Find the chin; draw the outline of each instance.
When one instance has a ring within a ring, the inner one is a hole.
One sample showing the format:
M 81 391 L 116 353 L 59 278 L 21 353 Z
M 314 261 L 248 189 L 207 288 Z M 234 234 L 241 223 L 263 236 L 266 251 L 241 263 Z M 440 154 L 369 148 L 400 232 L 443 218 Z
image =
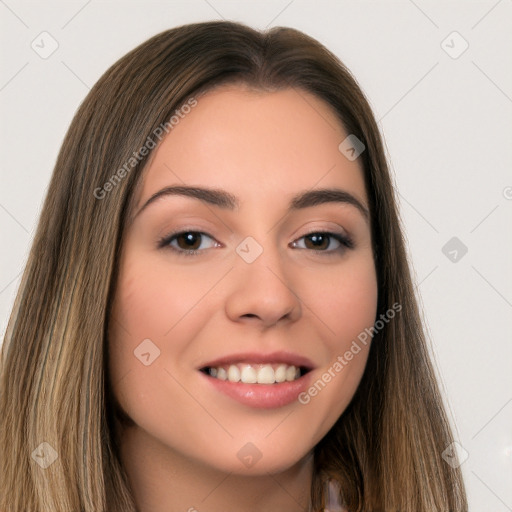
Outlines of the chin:
M 273 446 L 270 442 L 266 444 L 262 442 L 256 441 L 254 443 L 247 441 L 239 448 L 237 443 L 237 448 L 233 449 L 234 441 L 231 445 L 230 449 L 223 450 L 223 454 L 217 453 L 211 453 L 209 459 L 205 461 L 203 452 L 202 463 L 208 465 L 218 471 L 244 476 L 268 476 L 268 474 L 278 474 L 286 471 L 301 463 L 310 456 L 312 450 L 307 447 L 299 451 L 297 446 L 289 446 L 282 444 L 278 447 Z

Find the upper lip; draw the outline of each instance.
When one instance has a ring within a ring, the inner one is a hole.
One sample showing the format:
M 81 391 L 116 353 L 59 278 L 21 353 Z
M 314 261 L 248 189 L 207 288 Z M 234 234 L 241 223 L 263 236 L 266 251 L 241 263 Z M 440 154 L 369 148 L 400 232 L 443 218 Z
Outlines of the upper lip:
M 202 369 L 208 367 L 217 367 L 231 364 L 235 364 L 244 362 L 258 364 L 266 364 L 279 363 L 286 364 L 290 366 L 301 367 L 310 370 L 314 369 L 314 364 L 308 358 L 289 352 L 283 351 L 271 352 L 273 353 L 248 352 L 226 355 L 201 365 L 199 368 Z

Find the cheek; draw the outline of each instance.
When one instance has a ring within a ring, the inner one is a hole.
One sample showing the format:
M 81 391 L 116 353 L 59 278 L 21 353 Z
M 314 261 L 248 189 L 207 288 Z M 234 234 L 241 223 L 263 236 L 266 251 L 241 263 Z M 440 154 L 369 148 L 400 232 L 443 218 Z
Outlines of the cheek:
M 369 253 L 366 257 L 351 260 L 346 266 L 340 266 L 339 272 L 334 276 L 332 272 L 323 280 L 316 280 L 315 293 L 310 293 L 309 297 L 311 308 L 325 328 L 324 346 L 327 354 L 326 363 L 315 376 L 306 392 L 298 399 L 310 415 L 324 419 L 316 432 L 317 442 L 335 422 L 347 407 L 355 392 L 364 372 L 371 341 L 369 328 L 374 326 L 377 309 L 378 288 L 373 258 Z
M 160 259 L 150 258 L 143 254 L 134 254 L 129 261 L 124 262 L 119 278 L 114 309 L 112 314 L 114 318 L 121 327 L 125 327 L 125 334 L 129 334 L 133 342 L 147 338 L 164 339 L 176 326 L 186 324 L 182 320 L 192 311 L 215 282 L 216 276 L 195 269 L 193 273 L 185 271 L 177 271 L 168 264 L 164 258 Z
M 218 279 L 217 273 L 208 273 L 196 268 L 191 272 L 171 270 L 164 258 L 157 260 L 132 249 L 130 257 L 122 260 L 109 328 L 109 369 L 113 386 L 122 406 L 124 401 L 123 396 L 133 396 L 135 404 L 148 404 L 157 398 L 155 391 L 169 386 L 169 376 L 164 369 L 174 371 L 178 364 L 186 358 L 187 351 L 194 350 L 194 339 L 210 315 L 204 297 Z M 155 402 L 155 410 L 160 409 Z M 136 388 L 127 390 L 136 384 Z
M 172 377 L 174 373 L 173 362 L 180 361 L 200 322 L 187 322 L 188 317 L 200 297 L 203 288 L 198 281 L 187 280 L 184 273 L 172 272 L 154 259 L 150 261 L 144 255 L 133 252 L 129 259 L 122 261 L 111 317 L 108 341 L 109 351 L 109 370 L 112 388 L 117 402 L 137 425 L 164 425 L 174 431 L 176 436 L 186 436 L 186 426 L 179 416 L 166 414 L 168 404 L 181 409 L 191 406 L 183 401 L 183 393 Z
M 325 278 L 319 277 L 306 283 L 305 286 L 310 288 L 309 298 L 312 310 L 316 313 L 320 321 L 326 326 L 331 349 L 341 350 L 367 328 L 374 324 L 377 311 L 378 288 L 376 274 L 372 255 L 369 252 L 360 257 L 349 260 L 346 265 L 341 265 L 336 272 L 330 271 L 326 272 Z

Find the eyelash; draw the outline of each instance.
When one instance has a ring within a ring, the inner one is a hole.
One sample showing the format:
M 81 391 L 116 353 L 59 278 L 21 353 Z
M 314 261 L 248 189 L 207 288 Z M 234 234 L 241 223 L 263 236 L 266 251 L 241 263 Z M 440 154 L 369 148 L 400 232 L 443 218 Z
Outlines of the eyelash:
M 181 256 L 196 256 L 205 250 L 197 249 L 186 250 L 177 248 L 170 245 L 171 242 L 180 235 L 192 233 L 195 234 L 203 235 L 213 240 L 215 239 L 203 231 L 189 230 L 179 230 L 159 239 L 157 246 L 160 249 L 168 249 Z M 342 247 L 332 250 L 319 250 L 309 249 L 315 252 L 319 253 L 323 256 L 334 256 L 344 252 L 348 249 L 353 249 L 355 246 L 352 239 L 345 235 L 340 234 L 327 231 L 312 231 L 297 239 L 298 240 L 313 235 L 323 235 L 334 239 L 340 243 Z M 303 250 L 305 248 L 299 248 Z

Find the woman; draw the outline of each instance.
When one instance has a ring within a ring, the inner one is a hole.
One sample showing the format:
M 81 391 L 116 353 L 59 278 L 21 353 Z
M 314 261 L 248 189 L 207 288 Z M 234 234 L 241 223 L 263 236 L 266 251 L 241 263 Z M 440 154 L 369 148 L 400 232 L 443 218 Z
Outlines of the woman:
M 2 348 L 0 436 L 0 509 L 8 511 L 158 511 L 162 510 L 331 511 L 462 511 L 468 509 L 460 470 L 442 459 L 442 452 L 454 442 L 429 358 L 407 261 L 393 190 L 379 132 L 368 102 L 349 71 L 317 41 L 293 29 L 277 28 L 263 33 L 233 22 L 210 22 L 183 26 L 155 36 L 115 63 L 95 85 L 75 116 L 61 149 Z

